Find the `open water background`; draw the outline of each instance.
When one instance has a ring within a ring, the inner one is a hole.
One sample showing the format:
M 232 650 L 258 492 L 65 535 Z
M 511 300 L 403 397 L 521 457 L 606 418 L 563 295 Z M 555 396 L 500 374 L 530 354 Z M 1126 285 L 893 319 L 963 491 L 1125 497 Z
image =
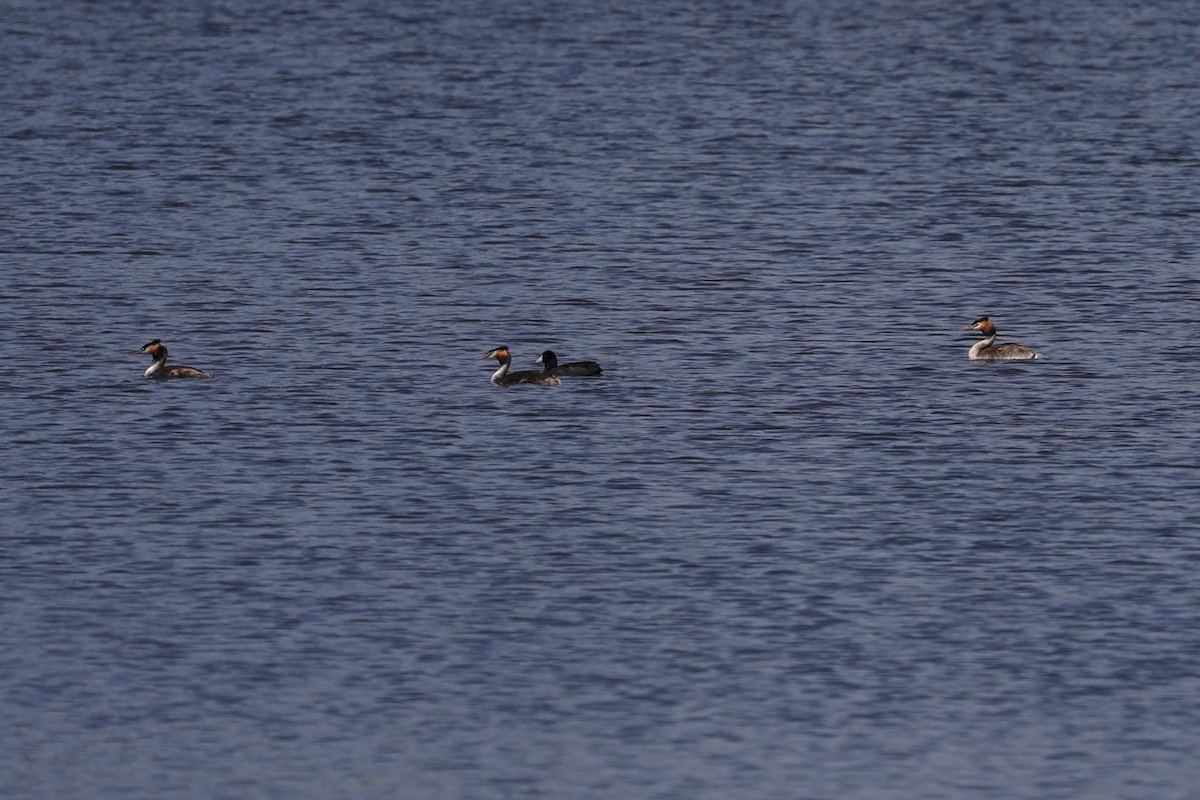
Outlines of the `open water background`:
M 213 2 L 0 4 L 0 404 L 5 438 L 0 470 L 0 796 L 25 799 L 340 798 L 1195 798 L 1200 781 L 1200 401 L 1194 331 L 1200 285 L 1200 8 L 1191 2 L 468 2 Z M 498 390 L 478 354 L 508 343 L 524 368 L 546 347 L 605 365 L 603 378 Z M 969 364 L 961 327 L 983 313 L 1045 357 L 1036 363 Z M 147 359 L 126 353 L 160 337 L 178 361 L 215 371 L 213 381 L 146 382 Z

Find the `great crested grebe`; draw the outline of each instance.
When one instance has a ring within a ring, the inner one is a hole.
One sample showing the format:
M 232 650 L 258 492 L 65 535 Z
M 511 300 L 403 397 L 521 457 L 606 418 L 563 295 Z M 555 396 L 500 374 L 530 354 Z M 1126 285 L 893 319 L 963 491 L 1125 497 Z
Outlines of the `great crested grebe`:
M 1035 350 L 1029 347 L 1013 343 L 1009 343 L 998 345 L 994 344 L 997 333 L 996 327 L 986 315 L 976 320 L 970 325 L 961 330 L 974 330 L 983 334 L 985 338 L 973 345 L 969 350 L 968 357 L 972 360 L 1018 360 L 1039 358 L 1040 354 Z
M 504 387 L 521 384 L 554 385 L 560 385 L 559 378 L 541 371 L 530 370 L 514 372 L 510 372 L 511 362 L 511 355 L 507 346 L 499 346 L 479 357 L 483 359 L 495 358 L 500 363 L 500 367 L 491 377 L 491 382 L 499 386 Z
M 556 354 L 550 350 L 545 350 L 534 363 L 540 363 L 544 365 L 543 369 L 545 374 L 560 376 L 599 376 L 602 372 L 602 368 L 595 361 L 582 361 L 559 364 Z
M 132 354 L 149 354 L 154 360 L 153 364 L 145 371 L 144 376 L 148 378 L 209 378 L 213 377 L 211 373 L 187 365 L 167 365 L 168 349 L 156 338 L 138 350 L 132 352 Z

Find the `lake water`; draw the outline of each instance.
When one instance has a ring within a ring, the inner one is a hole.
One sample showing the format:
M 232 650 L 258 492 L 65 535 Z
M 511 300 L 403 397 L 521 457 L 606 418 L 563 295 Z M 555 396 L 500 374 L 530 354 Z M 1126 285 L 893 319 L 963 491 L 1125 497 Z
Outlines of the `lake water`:
M 1200 783 L 1200 360 L 1190 340 L 1200 297 L 1200 11 L 1194 3 L 1040 2 L 295 2 L 6 4 L 0 17 L 0 267 L 3 447 L 0 511 L 0 796 L 25 799 L 410 798 L 726 799 L 1193 798 Z M 543 349 L 605 365 L 603 377 L 500 390 L 479 355 L 504 343 L 526 369 Z M 1033 363 L 971 364 L 964 326 L 983 314 L 1044 357 Z M 134 350 L 155 337 L 214 380 L 151 382 Z

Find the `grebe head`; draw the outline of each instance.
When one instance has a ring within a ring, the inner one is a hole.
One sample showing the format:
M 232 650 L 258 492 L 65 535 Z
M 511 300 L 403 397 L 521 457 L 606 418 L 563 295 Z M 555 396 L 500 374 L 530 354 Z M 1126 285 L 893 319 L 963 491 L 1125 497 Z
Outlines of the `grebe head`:
M 990 321 L 989 317 L 985 316 L 976 320 L 968 326 L 965 327 L 961 330 L 974 330 L 978 331 L 986 336 L 991 336 L 995 334 L 996 330 L 995 325 Z
M 158 338 L 149 342 L 138 350 L 132 351 L 132 354 L 138 355 L 143 354 L 150 354 L 155 360 L 164 359 L 167 355 L 167 349 Z
M 511 357 L 508 346 L 499 346 L 489 351 L 480 357 L 480 360 L 493 358 L 502 363 L 510 361 Z

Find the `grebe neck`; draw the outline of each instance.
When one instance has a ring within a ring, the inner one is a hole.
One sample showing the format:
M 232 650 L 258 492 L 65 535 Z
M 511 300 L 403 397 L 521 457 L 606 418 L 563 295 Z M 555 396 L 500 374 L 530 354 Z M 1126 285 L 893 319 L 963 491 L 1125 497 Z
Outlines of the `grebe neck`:
M 996 337 L 996 332 L 974 344 L 969 351 L 969 359 L 973 360 L 978 359 L 981 352 L 987 348 L 991 347 Z
M 499 369 L 495 371 L 491 377 L 491 382 L 498 384 L 501 382 L 508 372 L 511 364 L 511 359 L 501 360 Z
M 165 366 L 167 356 L 163 355 L 162 357 L 156 359 L 150 367 L 144 372 L 144 377 L 149 378 L 155 377 Z

